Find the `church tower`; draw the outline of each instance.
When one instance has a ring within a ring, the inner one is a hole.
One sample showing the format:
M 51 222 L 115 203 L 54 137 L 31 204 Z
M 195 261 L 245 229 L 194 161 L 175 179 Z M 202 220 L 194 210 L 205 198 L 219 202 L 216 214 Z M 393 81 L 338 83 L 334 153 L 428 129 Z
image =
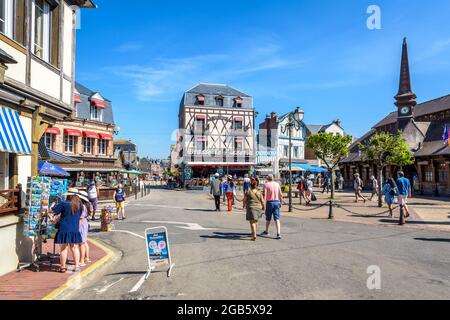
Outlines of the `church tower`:
M 408 52 L 406 39 L 405 37 L 403 41 L 402 54 L 400 76 L 399 90 L 397 95 L 395 97 L 396 101 L 395 104 L 398 109 L 398 113 L 397 128 L 402 131 L 406 126 L 414 117 L 414 108 L 417 104 L 416 100 L 417 96 L 412 92 L 410 74 L 408 56 Z

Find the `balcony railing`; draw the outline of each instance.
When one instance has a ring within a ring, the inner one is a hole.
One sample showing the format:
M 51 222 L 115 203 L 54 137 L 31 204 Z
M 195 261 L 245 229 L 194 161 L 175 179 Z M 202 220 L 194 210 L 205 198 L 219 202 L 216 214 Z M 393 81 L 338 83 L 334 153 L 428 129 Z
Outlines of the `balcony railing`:
M 21 195 L 22 191 L 20 185 L 17 189 L 1 190 L 0 191 L 0 214 L 16 213 L 20 211 L 21 209 Z

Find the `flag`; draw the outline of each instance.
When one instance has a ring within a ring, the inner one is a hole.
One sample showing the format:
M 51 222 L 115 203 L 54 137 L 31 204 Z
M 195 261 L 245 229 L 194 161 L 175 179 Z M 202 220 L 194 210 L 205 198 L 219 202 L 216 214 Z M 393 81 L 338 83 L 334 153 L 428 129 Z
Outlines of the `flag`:
M 445 125 L 443 137 L 443 139 L 445 143 L 450 145 L 450 129 L 446 126 L 448 125 Z

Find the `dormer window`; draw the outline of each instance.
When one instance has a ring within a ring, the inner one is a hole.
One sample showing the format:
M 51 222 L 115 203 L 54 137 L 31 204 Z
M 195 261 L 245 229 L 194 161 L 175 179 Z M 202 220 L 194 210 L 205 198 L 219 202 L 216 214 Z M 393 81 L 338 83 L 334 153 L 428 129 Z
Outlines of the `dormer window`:
M 201 95 L 199 95 L 196 97 L 197 101 L 197 105 L 199 105 L 203 106 L 205 103 L 205 96 Z
M 242 108 L 242 104 L 243 100 L 241 97 L 238 97 L 234 99 L 235 103 L 235 107 L 238 108 Z
M 223 96 L 220 96 L 216 97 L 216 102 L 217 106 L 222 107 L 224 106 L 224 98 Z

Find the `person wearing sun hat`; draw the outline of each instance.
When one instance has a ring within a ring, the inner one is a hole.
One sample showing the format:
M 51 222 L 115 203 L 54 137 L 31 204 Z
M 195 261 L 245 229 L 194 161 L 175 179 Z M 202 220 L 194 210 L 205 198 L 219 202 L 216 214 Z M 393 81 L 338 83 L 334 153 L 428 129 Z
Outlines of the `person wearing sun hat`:
M 88 241 L 87 237 L 88 237 L 89 226 L 88 219 L 89 213 L 88 208 L 90 200 L 88 196 L 88 192 L 84 191 L 79 191 L 77 195 L 82 200 L 83 204 L 83 208 L 80 221 L 80 230 L 82 241 L 80 245 L 80 267 L 84 267 L 87 264 L 91 262 L 89 258 L 89 248 Z
M 69 188 L 66 194 L 64 194 L 68 199 L 58 204 L 52 203 L 51 210 L 53 214 L 59 217 L 59 224 L 58 231 L 55 237 L 55 244 L 60 244 L 60 267 L 58 271 L 63 273 L 67 272 L 66 261 L 67 263 L 68 249 L 69 247 L 71 249 L 75 263 L 75 271 L 80 271 L 79 262 L 80 255 L 79 246 L 82 242 L 82 239 L 80 231 L 80 221 L 83 208 L 82 200 L 80 198 L 79 190 L 75 188 Z

